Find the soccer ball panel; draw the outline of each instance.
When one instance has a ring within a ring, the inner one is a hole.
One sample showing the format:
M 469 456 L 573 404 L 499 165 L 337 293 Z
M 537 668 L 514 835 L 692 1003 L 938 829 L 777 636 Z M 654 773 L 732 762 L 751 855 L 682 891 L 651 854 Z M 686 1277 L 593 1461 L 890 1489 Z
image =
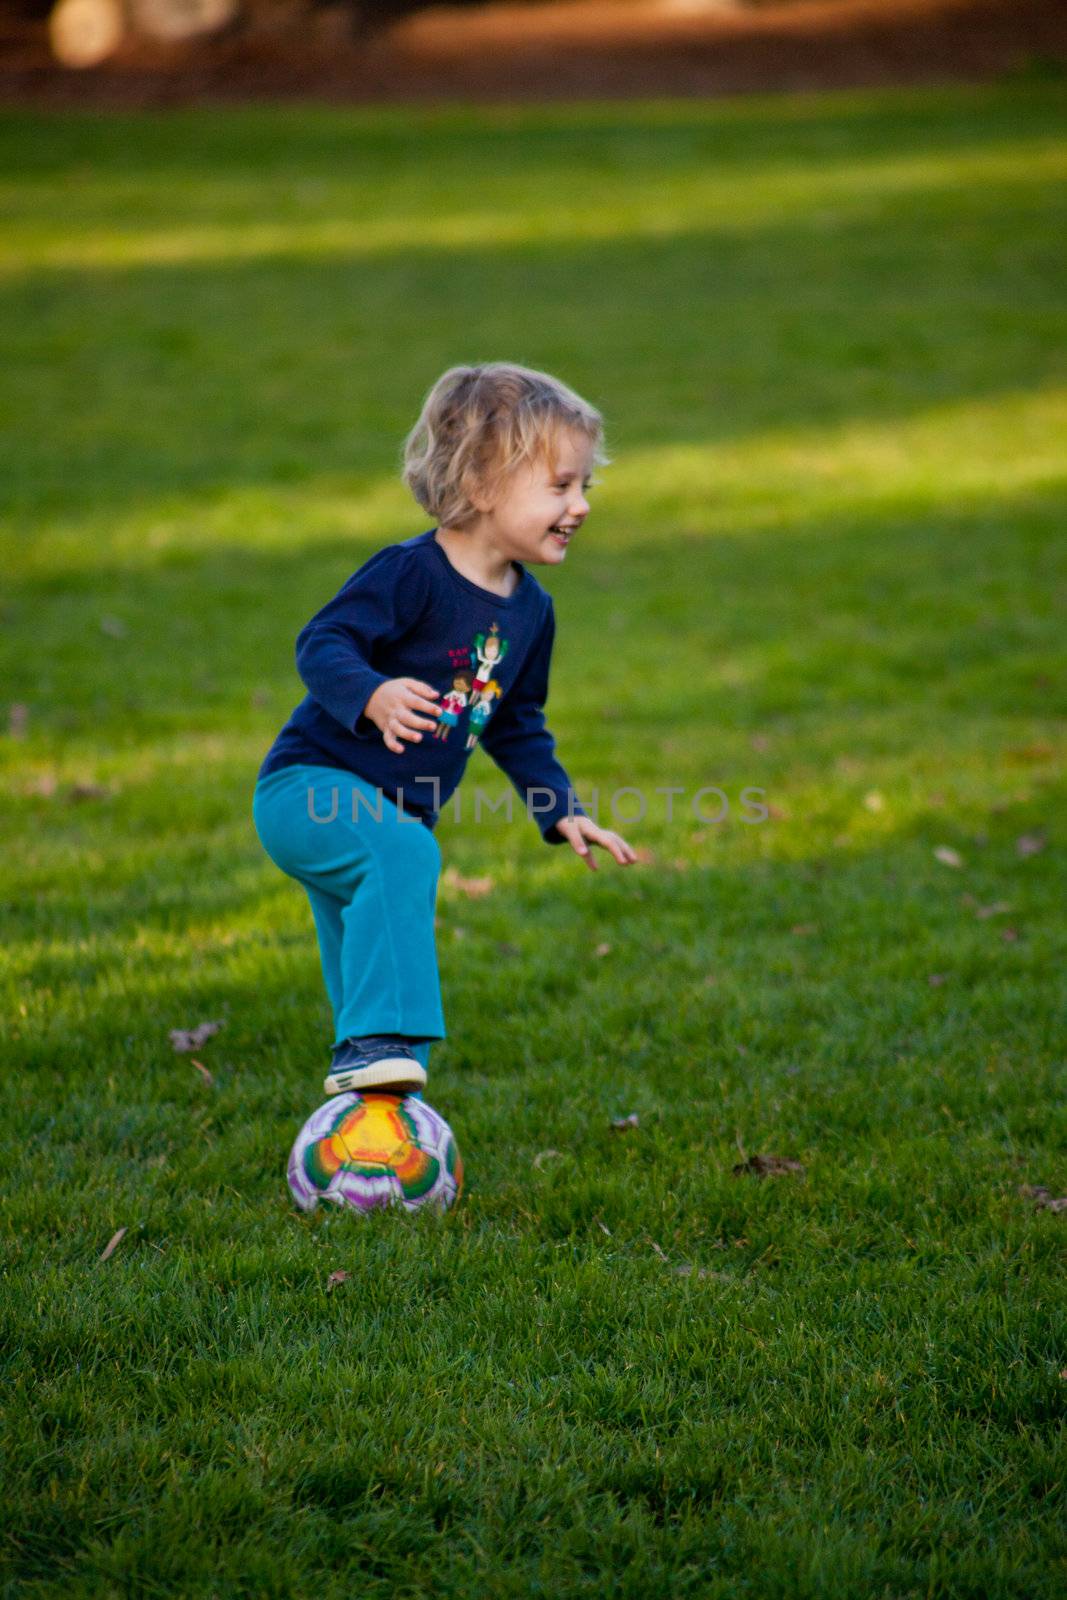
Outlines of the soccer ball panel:
M 412 1211 L 428 1203 L 442 1210 L 454 1203 L 462 1190 L 462 1163 L 450 1128 L 443 1118 L 423 1100 L 371 1091 L 364 1094 L 353 1092 L 331 1098 L 308 1118 L 292 1147 L 287 1172 L 289 1188 L 298 1207 L 311 1212 L 322 1199 L 363 1213 L 396 1203 Z

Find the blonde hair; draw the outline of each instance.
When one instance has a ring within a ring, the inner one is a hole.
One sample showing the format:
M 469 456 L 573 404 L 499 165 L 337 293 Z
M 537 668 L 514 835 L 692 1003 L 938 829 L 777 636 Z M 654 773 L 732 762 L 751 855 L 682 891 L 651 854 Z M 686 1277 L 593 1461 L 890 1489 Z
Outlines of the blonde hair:
M 404 443 L 402 477 L 419 503 L 441 526 L 463 528 L 475 520 L 479 513 L 472 496 L 492 498 L 507 478 L 523 465 L 547 456 L 560 434 L 569 430 L 583 436 L 591 446 L 593 463 L 604 465 L 611 459 L 603 452 L 603 421 L 600 413 L 565 384 L 546 373 L 507 362 L 493 362 L 470 366 L 453 366 L 438 379 L 425 398 L 420 416 Z

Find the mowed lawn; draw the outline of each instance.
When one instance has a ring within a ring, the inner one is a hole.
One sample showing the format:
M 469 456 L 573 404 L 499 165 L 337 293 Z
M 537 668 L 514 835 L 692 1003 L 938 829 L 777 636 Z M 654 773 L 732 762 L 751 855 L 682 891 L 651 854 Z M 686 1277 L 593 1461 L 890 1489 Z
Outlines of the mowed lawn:
M 1066 1590 L 1067 1219 L 1020 1190 L 1067 1194 L 1063 602 L 1067 508 L 1067 145 L 1061 84 L 814 98 L 470 110 L 296 109 L 1 120 L 3 990 L 2 1563 L 4 1595 L 351 1596 L 1060 1597 Z M 597 789 L 645 860 L 593 874 L 521 816 L 472 818 L 471 790 L 502 796 L 505 778 L 477 754 L 459 820 L 445 814 L 438 934 L 449 1034 L 432 1058 L 428 1097 L 452 1122 L 466 1161 L 466 1192 L 447 1216 L 298 1214 L 283 1172 L 295 1130 L 319 1102 L 330 1029 L 308 904 L 261 852 L 249 816 L 256 767 L 301 690 L 292 659 L 296 631 L 373 550 L 429 526 L 398 480 L 399 446 L 431 381 L 451 362 L 498 357 L 549 368 L 605 410 L 610 453 L 586 528 L 549 584 L 559 615 L 550 722 L 580 792 Z M 223 1021 L 195 1059 L 171 1050 L 169 1029 Z M 778 1177 L 735 1171 L 755 1154 L 801 1163 Z M 763 789 L 767 820 L 745 821 L 742 789 Z

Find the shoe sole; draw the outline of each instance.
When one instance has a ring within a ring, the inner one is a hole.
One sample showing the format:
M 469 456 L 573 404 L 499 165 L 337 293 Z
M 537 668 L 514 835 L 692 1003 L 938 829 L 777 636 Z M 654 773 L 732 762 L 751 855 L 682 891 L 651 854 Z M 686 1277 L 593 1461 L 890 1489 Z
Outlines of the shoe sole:
M 327 1096 L 370 1088 L 388 1089 L 392 1092 L 404 1093 L 423 1088 L 427 1081 L 426 1071 L 421 1065 L 406 1058 L 384 1058 L 365 1067 L 340 1071 L 325 1078 L 324 1087 Z

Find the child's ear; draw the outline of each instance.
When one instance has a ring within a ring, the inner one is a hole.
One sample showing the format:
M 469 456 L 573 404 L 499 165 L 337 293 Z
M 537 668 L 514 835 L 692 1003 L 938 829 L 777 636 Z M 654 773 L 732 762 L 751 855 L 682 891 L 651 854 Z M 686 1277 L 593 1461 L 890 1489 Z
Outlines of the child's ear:
M 466 476 L 463 487 L 468 499 L 475 510 L 484 515 L 490 513 L 492 509 L 492 500 L 486 485 L 471 472 Z

